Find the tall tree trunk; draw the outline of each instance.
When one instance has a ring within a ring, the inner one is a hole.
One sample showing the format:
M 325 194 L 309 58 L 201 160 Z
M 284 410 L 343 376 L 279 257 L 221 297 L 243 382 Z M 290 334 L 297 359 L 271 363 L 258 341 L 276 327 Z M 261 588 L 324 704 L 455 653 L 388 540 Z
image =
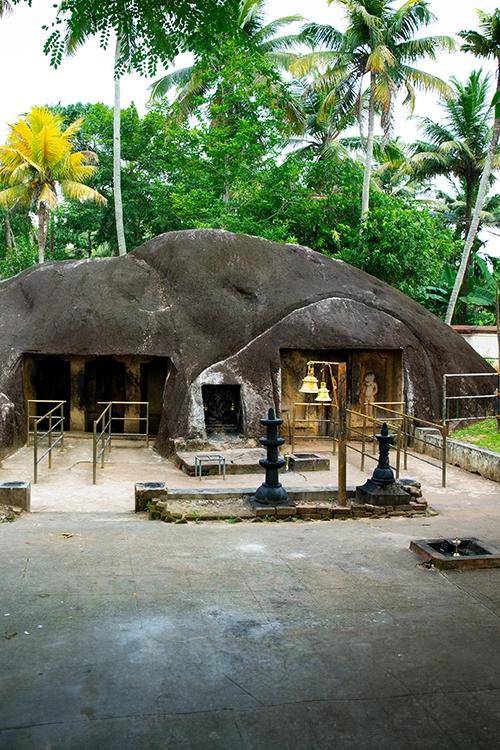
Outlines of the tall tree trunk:
M 120 85 L 120 78 L 117 74 L 115 68 L 114 87 L 114 105 L 113 128 L 113 187 L 116 229 L 119 255 L 126 255 L 126 246 L 123 221 L 123 211 L 121 187 L 121 134 L 120 130 L 121 120 Z M 115 52 L 115 66 L 120 56 L 120 41 L 117 37 Z
M 500 118 L 495 116 L 493 131 L 478 190 L 474 211 L 467 235 L 462 255 L 462 257 L 448 305 L 445 321 L 450 326 L 452 320 L 455 308 L 467 269 L 470 255 L 479 227 L 482 208 L 489 188 L 489 182 L 492 170 L 494 156 L 498 145 L 500 134 Z M 500 92 L 500 61 L 499 59 L 497 74 L 497 92 Z
M 368 120 L 368 130 L 366 148 L 366 153 L 364 173 L 362 197 L 361 222 L 363 222 L 367 217 L 369 210 L 370 187 L 373 157 L 375 117 L 375 75 L 371 72 L 370 79 L 370 94 Z
M 470 180 L 466 182 L 465 196 L 466 194 L 465 217 L 463 236 L 463 240 L 465 241 L 468 235 L 471 225 L 474 205 L 474 187 Z M 468 295 L 469 287 L 469 272 L 472 256 L 470 253 L 465 270 L 461 291 L 464 296 Z M 463 305 L 460 311 L 459 320 L 459 324 L 466 324 L 467 320 L 467 305 Z
M 47 239 L 49 218 L 49 211 L 47 205 L 44 201 L 40 201 L 38 208 L 38 260 L 39 264 L 43 264 L 45 260 L 45 248 Z
M 474 206 L 474 186 L 470 180 L 467 180 L 465 187 L 465 195 L 466 199 L 465 210 L 464 234 L 463 236 L 465 242 L 472 222 L 472 218 Z

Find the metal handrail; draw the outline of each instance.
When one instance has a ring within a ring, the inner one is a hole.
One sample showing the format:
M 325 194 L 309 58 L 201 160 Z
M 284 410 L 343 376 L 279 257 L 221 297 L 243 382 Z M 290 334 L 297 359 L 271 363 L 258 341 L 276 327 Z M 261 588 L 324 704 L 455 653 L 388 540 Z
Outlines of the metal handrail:
M 415 434 L 415 431 L 410 431 L 411 425 L 417 423 L 424 426 L 430 427 L 440 433 L 442 439 L 441 458 L 442 487 L 445 488 L 447 479 L 447 451 L 448 425 L 446 421 L 440 422 L 435 422 L 416 417 L 405 412 L 388 408 L 381 403 L 374 402 L 373 406 L 374 408 L 394 415 L 402 421 L 402 428 L 404 467 L 405 471 L 407 467 L 408 448 L 410 440 L 424 444 L 424 448 L 423 453 L 425 453 L 425 447 L 429 444 L 426 439 Z M 418 455 L 412 454 L 415 459 L 431 465 L 435 466 L 437 465 Z
M 372 446 L 372 455 L 370 455 L 366 449 L 367 425 L 367 420 L 371 423 L 373 430 L 373 438 L 374 438 L 377 427 L 382 427 L 383 423 L 388 423 L 396 438 L 394 445 L 396 452 L 396 466 L 391 466 L 395 471 L 397 479 L 400 475 L 401 437 L 402 433 L 399 425 L 391 424 L 391 420 L 387 419 L 382 419 L 351 409 L 347 409 L 347 414 L 363 418 L 361 429 L 349 425 L 349 432 L 354 433 L 361 436 L 361 449 L 349 444 L 349 449 L 361 454 L 361 460 L 360 465 L 361 471 L 364 471 L 365 465 L 365 456 L 371 460 L 378 461 L 378 457 L 375 455 L 376 451 L 376 440 L 373 439 Z
M 447 373 L 443 375 L 443 394 L 442 415 L 444 423 L 452 423 L 474 421 L 491 418 L 496 419 L 497 423 L 497 429 L 500 433 L 500 372 L 492 372 L 488 373 Z M 453 378 L 485 378 L 495 378 L 496 386 L 494 393 L 482 394 L 477 394 L 452 396 L 448 395 L 448 379 Z M 493 402 L 491 411 L 495 413 L 487 414 L 477 414 L 471 417 L 458 416 L 459 401 L 472 402 L 481 399 L 491 399 Z M 456 402 L 456 409 L 457 413 L 455 417 L 448 416 L 450 402 Z
M 98 402 L 98 404 L 106 405 L 99 417 L 93 421 L 93 456 L 92 460 L 93 468 L 93 484 L 96 484 L 97 478 L 97 466 L 99 461 L 101 468 L 104 468 L 105 456 L 106 447 L 111 452 L 113 437 L 145 437 L 146 447 L 149 447 L 149 402 L 145 401 L 110 401 L 108 402 Z M 130 421 L 145 421 L 145 433 L 112 433 L 112 421 Z M 130 406 L 146 406 L 146 416 L 127 416 L 121 417 L 113 416 L 112 410 L 115 405 Z
M 377 427 L 381 427 L 387 421 L 395 434 L 396 465 L 392 467 L 395 471 L 398 479 L 400 472 L 401 431 L 398 425 L 393 425 L 389 419 L 382 420 L 360 412 L 346 408 L 346 414 L 362 417 L 364 426 L 361 431 L 349 424 L 348 430 L 361 436 L 362 449 L 356 448 L 348 442 L 347 448 L 361 454 L 361 470 L 364 470 L 365 457 L 378 461 L 377 456 L 368 454 L 366 450 L 367 420 L 373 427 L 374 435 Z M 336 445 L 339 441 L 336 432 L 338 432 L 338 406 L 332 403 L 325 404 L 336 412 L 336 420 L 311 417 L 297 418 L 295 411 L 296 406 L 317 407 L 325 405 L 313 402 L 295 402 L 294 407 L 290 433 L 291 452 L 294 453 L 295 447 L 295 429 L 298 423 L 311 424 L 328 423 L 336 428 L 333 435 L 298 435 L 298 441 L 309 440 L 327 440 L 332 441 L 333 446 L 332 453 L 336 454 Z M 373 454 L 375 452 L 376 440 L 374 440 Z
M 104 461 L 106 446 L 111 452 L 111 426 L 112 422 L 111 415 L 112 404 L 110 401 L 99 417 L 93 421 L 93 484 L 96 484 L 97 474 L 97 462 L 101 460 L 101 468 L 104 468 Z M 101 422 L 102 428 L 98 435 L 98 426 Z M 97 447 L 100 440 L 100 448 Z
M 65 400 L 58 401 L 54 400 L 30 399 L 27 402 L 27 442 L 29 446 L 30 435 L 33 435 L 33 461 L 34 467 L 33 471 L 34 479 L 34 484 L 36 484 L 38 479 L 38 464 L 48 455 L 48 468 L 52 468 L 52 451 L 58 444 L 62 450 L 64 446 L 64 410 Z M 55 404 L 52 408 L 42 415 L 34 414 L 30 414 L 31 404 L 48 404 L 50 403 Z M 46 437 L 48 440 L 48 448 L 39 456 L 39 446 Z M 41 433 L 39 430 L 41 424 L 44 420 L 48 420 L 49 424 L 48 429 Z M 54 441 L 52 436 L 58 429 L 58 436 Z M 60 410 L 58 415 L 53 414 L 58 410 Z M 31 422 L 33 422 L 33 430 L 31 430 Z

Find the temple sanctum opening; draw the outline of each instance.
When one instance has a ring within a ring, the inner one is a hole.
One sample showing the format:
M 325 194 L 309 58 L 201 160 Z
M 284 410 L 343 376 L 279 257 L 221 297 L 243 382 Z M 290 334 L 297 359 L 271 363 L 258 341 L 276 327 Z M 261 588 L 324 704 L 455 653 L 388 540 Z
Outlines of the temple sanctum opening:
M 42 354 L 25 354 L 23 361 L 23 375 L 24 393 L 26 400 L 49 400 L 66 402 L 64 422 L 64 429 L 76 432 L 92 432 L 94 422 L 103 411 L 103 404 L 110 402 L 149 402 L 149 432 L 155 435 L 159 428 L 163 405 L 165 383 L 169 368 L 169 359 L 164 357 L 110 356 L 81 356 Z M 139 422 L 133 418 L 139 414 L 139 408 L 116 403 L 113 412 L 114 418 L 113 431 L 131 433 L 140 431 Z

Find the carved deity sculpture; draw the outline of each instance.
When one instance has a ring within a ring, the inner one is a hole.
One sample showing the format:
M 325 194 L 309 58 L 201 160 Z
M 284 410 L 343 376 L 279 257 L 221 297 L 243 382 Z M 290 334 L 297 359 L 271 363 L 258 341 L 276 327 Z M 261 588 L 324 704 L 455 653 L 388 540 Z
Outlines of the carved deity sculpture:
M 375 379 L 375 375 L 371 370 L 365 374 L 361 391 L 361 403 L 363 407 L 363 412 L 369 416 L 373 416 L 373 404 L 375 401 L 376 396 L 378 392 L 378 385 Z

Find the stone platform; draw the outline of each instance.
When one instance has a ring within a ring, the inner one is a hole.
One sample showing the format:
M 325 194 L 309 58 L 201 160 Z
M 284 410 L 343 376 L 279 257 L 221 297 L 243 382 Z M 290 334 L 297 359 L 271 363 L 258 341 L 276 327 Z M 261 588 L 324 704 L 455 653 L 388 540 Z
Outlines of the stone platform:
M 398 506 L 377 506 L 355 502 L 355 487 L 349 487 L 347 491 L 348 503 L 344 506 L 338 505 L 338 490 L 336 486 L 310 486 L 306 487 L 287 487 L 289 502 L 284 505 L 275 506 L 256 503 L 253 497 L 255 489 L 250 487 L 173 489 L 169 490 L 165 487 L 160 490 L 154 490 L 147 503 L 150 519 L 168 522 L 177 522 L 203 520 L 237 519 L 268 520 L 299 518 L 310 520 L 326 520 L 365 517 L 398 516 L 409 516 L 422 515 L 428 513 L 427 502 L 423 500 L 411 500 L 409 496 L 407 504 Z M 140 510 L 146 509 L 144 502 L 145 484 L 136 485 L 136 507 Z
M 226 449 L 219 451 L 212 450 L 208 451 L 177 451 L 174 460 L 178 468 L 190 476 L 195 476 L 195 456 L 205 453 L 219 453 L 225 457 L 226 463 L 226 474 L 252 474 L 257 473 L 262 474 L 263 470 L 259 463 L 260 459 L 264 458 L 266 454 L 262 448 L 243 448 L 239 449 Z M 312 452 L 297 452 L 293 454 L 283 454 L 287 461 L 290 471 L 302 472 L 319 471 L 330 471 L 330 459 L 323 454 Z M 203 475 L 217 475 L 219 471 L 217 463 L 209 465 L 203 465 Z

